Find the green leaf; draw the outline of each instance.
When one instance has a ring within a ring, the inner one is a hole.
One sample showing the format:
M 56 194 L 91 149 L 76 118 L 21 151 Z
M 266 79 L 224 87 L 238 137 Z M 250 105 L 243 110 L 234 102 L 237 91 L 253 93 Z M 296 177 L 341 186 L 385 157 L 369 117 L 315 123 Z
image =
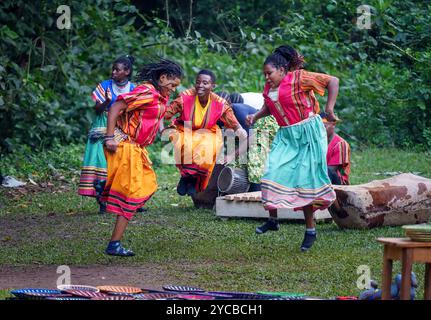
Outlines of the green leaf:
M 57 69 L 57 67 L 53 65 L 47 65 L 45 66 L 40 68 L 41 71 L 45 72 L 49 72 Z
M 19 38 L 19 35 L 15 32 L 13 30 L 9 29 L 9 27 L 5 25 L 0 30 L 4 35 L 14 40 Z

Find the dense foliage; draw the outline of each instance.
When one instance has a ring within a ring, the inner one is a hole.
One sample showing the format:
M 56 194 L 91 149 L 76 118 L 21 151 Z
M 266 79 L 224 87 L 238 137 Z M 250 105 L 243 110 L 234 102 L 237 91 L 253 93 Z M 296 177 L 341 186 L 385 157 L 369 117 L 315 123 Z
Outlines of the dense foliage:
M 156 54 L 170 57 L 183 65 L 186 72 L 182 90 L 192 83 L 195 72 L 201 68 L 211 68 L 217 73 L 219 89 L 238 92 L 261 91 L 263 84 L 262 63 L 266 55 L 277 45 L 288 43 L 299 49 L 306 59 L 308 70 L 328 73 L 339 77 L 341 86 L 336 111 L 343 121 L 339 128 L 355 147 L 370 145 L 431 149 L 431 26 L 429 22 L 430 4 L 425 1 L 402 1 L 378 0 L 368 1 L 372 8 L 371 29 L 359 29 L 357 23 L 359 1 L 335 1 L 323 2 L 315 0 L 236 1 L 214 0 L 183 2 L 163 0 L 153 1 L 150 6 L 139 1 L 83 0 L 68 1 L 71 11 L 71 29 L 57 29 L 57 21 L 62 15 L 56 11 L 63 1 L 21 1 L 3 0 L 0 4 L 0 154 L 20 149 L 24 145 L 34 148 L 48 147 L 57 143 L 83 142 L 94 114 L 90 94 L 98 82 L 109 77 L 111 62 L 122 54 L 132 54 L 137 58 L 136 67 L 144 63 L 146 56 Z

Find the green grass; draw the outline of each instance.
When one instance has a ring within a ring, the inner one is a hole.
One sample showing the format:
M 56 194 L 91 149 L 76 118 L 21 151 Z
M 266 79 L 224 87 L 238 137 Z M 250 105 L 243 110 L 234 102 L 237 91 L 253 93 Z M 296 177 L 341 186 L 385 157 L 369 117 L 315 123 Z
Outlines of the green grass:
M 298 292 L 327 297 L 342 295 L 358 295 L 356 284 L 358 278 L 357 269 L 360 265 L 369 265 L 373 278 L 380 282 L 382 263 L 382 248 L 376 241 L 376 237 L 396 237 L 404 235 L 400 227 L 388 227 L 369 230 L 340 230 L 334 223 L 318 225 L 319 237 L 312 251 L 305 254 L 298 252 L 304 229 L 303 224 L 283 223 L 280 231 L 258 236 L 253 231 L 262 221 L 251 219 L 237 219 L 221 220 L 210 210 L 196 210 L 190 199 L 179 197 L 175 191 L 178 174 L 173 166 L 157 168 L 159 189 L 148 204 L 149 212 L 143 215 L 139 214 L 132 220 L 125 234 L 124 243 L 138 254 L 131 259 L 120 259 L 102 254 L 113 227 L 114 219 L 111 215 L 99 216 L 94 199 L 80 198 L 76 193 L 76 183 L 70 184 L 70 189 L 60 193 L 39 192 L 26 194 L 12 199 L 5 188 L 0 188 L 0 225 L 4 226 L 0 232 L 0 265 L 118 265 L 137 266 L 154 263 L 165 266 L 169 274 L 178 278 L 178 283 L 185 283 L 181 279 L 192 279 L 195 285 L 214 290 L 263 291 L 281 291 Z M 353 153 L 351 181 L 355 184 L 386 177 L 377 173 L 394 172 L 415 172 L 431 179 L 431 168 L 428 154 L 384 149 L 370 149 Z M 421 265 L 415 265 L 414 270 L 422 282 L 424 269 Z M 7 291 L 0 291 L 0 299 L 7 296 Z M 400 271 L 397 263 L 395 272 Z

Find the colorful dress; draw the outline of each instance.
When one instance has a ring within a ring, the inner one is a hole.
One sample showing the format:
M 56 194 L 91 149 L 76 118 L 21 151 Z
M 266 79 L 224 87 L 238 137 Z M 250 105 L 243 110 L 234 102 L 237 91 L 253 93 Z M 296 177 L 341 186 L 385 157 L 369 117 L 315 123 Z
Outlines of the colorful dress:
M 327 138 L 325 128 L 319 115 L 319 104 L 313 92 L 323 95 L 331 77 L 325 74 L 313 73 L 302 70 L 289 72 L 282 80 L 277 90 L 271 90 L 267 83 L 263 93 L 265 102 L 280 127 L 272 144 L 266 167 L 266 171 L 261 181 L 262 195 L 263 204 L 266 210 L 284 208 L 299 209 L 312 204 L 313 210 L 326 208 L 332 204 L 336 197 L 327 172 L 326 156 L 327 150 Z
M 165 115 L 165 119 L 169 120 L 176 114 L 181 115 L 174 120 L 171 127 L 177 129 L 169 136 L 174 146 L 174 152 L 177 166 L 182 177 L 191 177 L 196 178 L 196 188 L 197 192 L 202 192 L 207 186 L 216 162 L 217 155 L 221 149 L 223 144 L 221 131 L 216 122 L 221 120 L 226 128 L 233 129 L 239 125 L 231 107 L 226 100 L 220 97 L 214 93 L 210 93 L 209 100 L 207 106 L 201 106 L 197 97 L 195 89 L 193 88 L 182 92 L 178 98 L 171 103 Z
M 153 143 L 166 110 L 168 98 L 161 95 L 151 83 L 143 83 L 135 88 L 132 92 L 123 94 L 118 97 L 116 101 L 124 101 L 128 107 L 119 115 L 114 133 L 114 138 L 119 144 L 115 152 L 105 151 L 107 163 L 107 179 L 105 188 L 102 194 L 102 201 L 106 203 L 106 211 L 122 216 L 129 220 L 133 217 L 137 209 L 141 208 L 151 197 L 157 189 L 156 175 L 152 167 L 152 163 L 145 147 Z
M 338 135 L 334 133 L 333 137 L 329 143 L 328 148 L 327 156 L 326 157 L 328 166 L 332 166 L 337 167 L 336 173 L 339 177 L 342 185 L 349 185 L 350 163 L 350 147 L 348 143 L 342 138 Z
M 134 89 L 135 85 L 130 82 L 122 88 L 118 88 L 115 84 L 112 79 L 103 81 L 99 84 L 92 94 L 92 99 L 100 104 L 104 103 L 106 99 L 106 95 L 111 98 L 111 102 L 107 106 L 104 112 L 98 114 L 92 124 L 88 137 L 82 165 L 78 193 L 79 195 L 86 196 L 99 197 L 105 183 L 107 174 L 106 163 L 103 147 L 103 138 L 106 132 L 107 122 L 107 114 L 109 109 L 116 100 L 118 94 L 129 92 Z

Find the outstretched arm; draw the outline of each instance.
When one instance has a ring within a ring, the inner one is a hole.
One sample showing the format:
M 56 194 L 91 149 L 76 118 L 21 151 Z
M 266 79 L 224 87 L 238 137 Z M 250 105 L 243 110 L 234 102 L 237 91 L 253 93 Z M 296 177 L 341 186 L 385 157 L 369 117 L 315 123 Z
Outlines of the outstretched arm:
M 246 119 L 246 121 L 247 125 L 251 126 L 257 121 L 260 119 L 265 117 L 271 115 L 269 109 L 265 103 L 262 108 L 256 113 L 252 115 L 248 115 Z
M 325 108 L 325 112 L 327 116 L 328 121 L 337 121 L 338 119 L 336 115 L 334 113 L 334 108 L 338 94 L 339 90 L 339 79 L 336 77 L 332 77 L 327 86 L 328 94 L 327 103 Z

